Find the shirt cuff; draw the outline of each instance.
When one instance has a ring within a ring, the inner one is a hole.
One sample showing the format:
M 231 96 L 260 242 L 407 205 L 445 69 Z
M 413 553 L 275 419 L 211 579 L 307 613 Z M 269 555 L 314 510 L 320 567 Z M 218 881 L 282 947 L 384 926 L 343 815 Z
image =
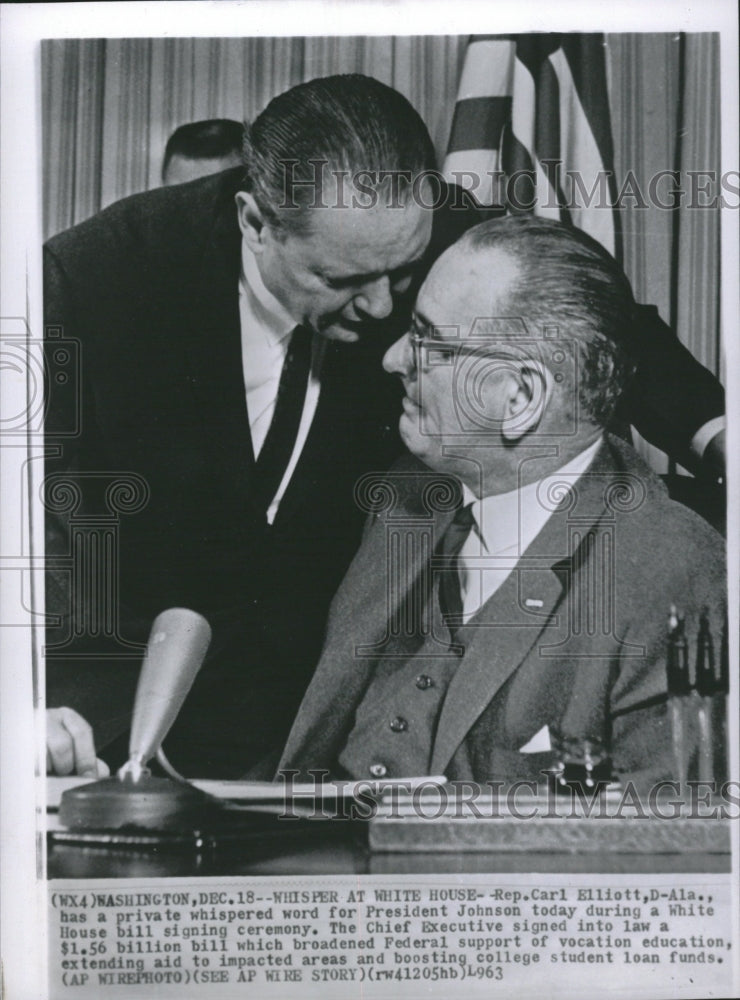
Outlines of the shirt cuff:
M 708 445 L 715 436 L 726 427 L 726 416 L 719 416 L 709 421 L 700 428 L 692 438 L 690 447 L 692 452 L 697 458 L 701 459 Z

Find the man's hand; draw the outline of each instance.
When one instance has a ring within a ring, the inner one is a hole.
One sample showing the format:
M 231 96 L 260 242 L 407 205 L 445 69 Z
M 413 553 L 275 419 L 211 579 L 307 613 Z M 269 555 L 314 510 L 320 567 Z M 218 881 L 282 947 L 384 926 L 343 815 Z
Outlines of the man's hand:
M 726 473 L 726 433 L 723 428 L 710 440 L 705 449 L 703 457 L 704 465 L 708 468 L 715 478 L 724 478 Z
M 110 773 L 107 765 L 96 757 L 92 728 L 79 714 L 70 708 L 63 707 L 47 710 L 46 715 L 47 773 L 59 775 L 73 774 L 88 777 L 103 777 Z

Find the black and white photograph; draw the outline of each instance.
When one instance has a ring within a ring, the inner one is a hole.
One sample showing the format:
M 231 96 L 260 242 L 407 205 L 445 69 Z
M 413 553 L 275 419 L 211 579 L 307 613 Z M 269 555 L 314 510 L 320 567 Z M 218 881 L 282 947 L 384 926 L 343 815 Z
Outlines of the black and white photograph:
M 738 996 L 738 515 L 738 169 L 737 16 L 731 4 L 589 7 L 528 4 L 278 3 L 3 4 L 1 529 L 3 976 L 11 1000 L 189 997 L 513 997 L 721 997 Z

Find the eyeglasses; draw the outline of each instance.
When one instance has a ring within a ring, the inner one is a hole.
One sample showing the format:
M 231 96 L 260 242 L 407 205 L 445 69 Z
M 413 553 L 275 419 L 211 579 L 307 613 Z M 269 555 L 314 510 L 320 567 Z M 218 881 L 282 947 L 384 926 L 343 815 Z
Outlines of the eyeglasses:
M 432 368 L 453 365 L 459 356 L 484 356 L 490 358 L 497 356 L 512 359 L 511 351 L 507 352 L 499 345 L 490 343 L 474 346 L 459 340 L 448 340 L 423 335 L 421 329 L 445 329 L 438 327 L 431 327 L 420 328 L 418 324 L 413 323 L 407 334 L 412 347 L 414 364 L 417 371 L 427 371 Z M 459 337 L 459 330 L 453 326 L 454 334 Z

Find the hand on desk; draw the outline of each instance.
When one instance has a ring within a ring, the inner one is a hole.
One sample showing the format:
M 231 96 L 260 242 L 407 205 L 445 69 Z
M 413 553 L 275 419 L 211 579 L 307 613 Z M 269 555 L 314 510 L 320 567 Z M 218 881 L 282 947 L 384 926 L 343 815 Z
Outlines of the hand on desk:
M 96 757 L 92 727 L 73 709 L 63 707 L 46 710 L 47 774 L 67 775 L 72 774 L 88 777 L 105 777 L 110 773 L 106 764 Z

